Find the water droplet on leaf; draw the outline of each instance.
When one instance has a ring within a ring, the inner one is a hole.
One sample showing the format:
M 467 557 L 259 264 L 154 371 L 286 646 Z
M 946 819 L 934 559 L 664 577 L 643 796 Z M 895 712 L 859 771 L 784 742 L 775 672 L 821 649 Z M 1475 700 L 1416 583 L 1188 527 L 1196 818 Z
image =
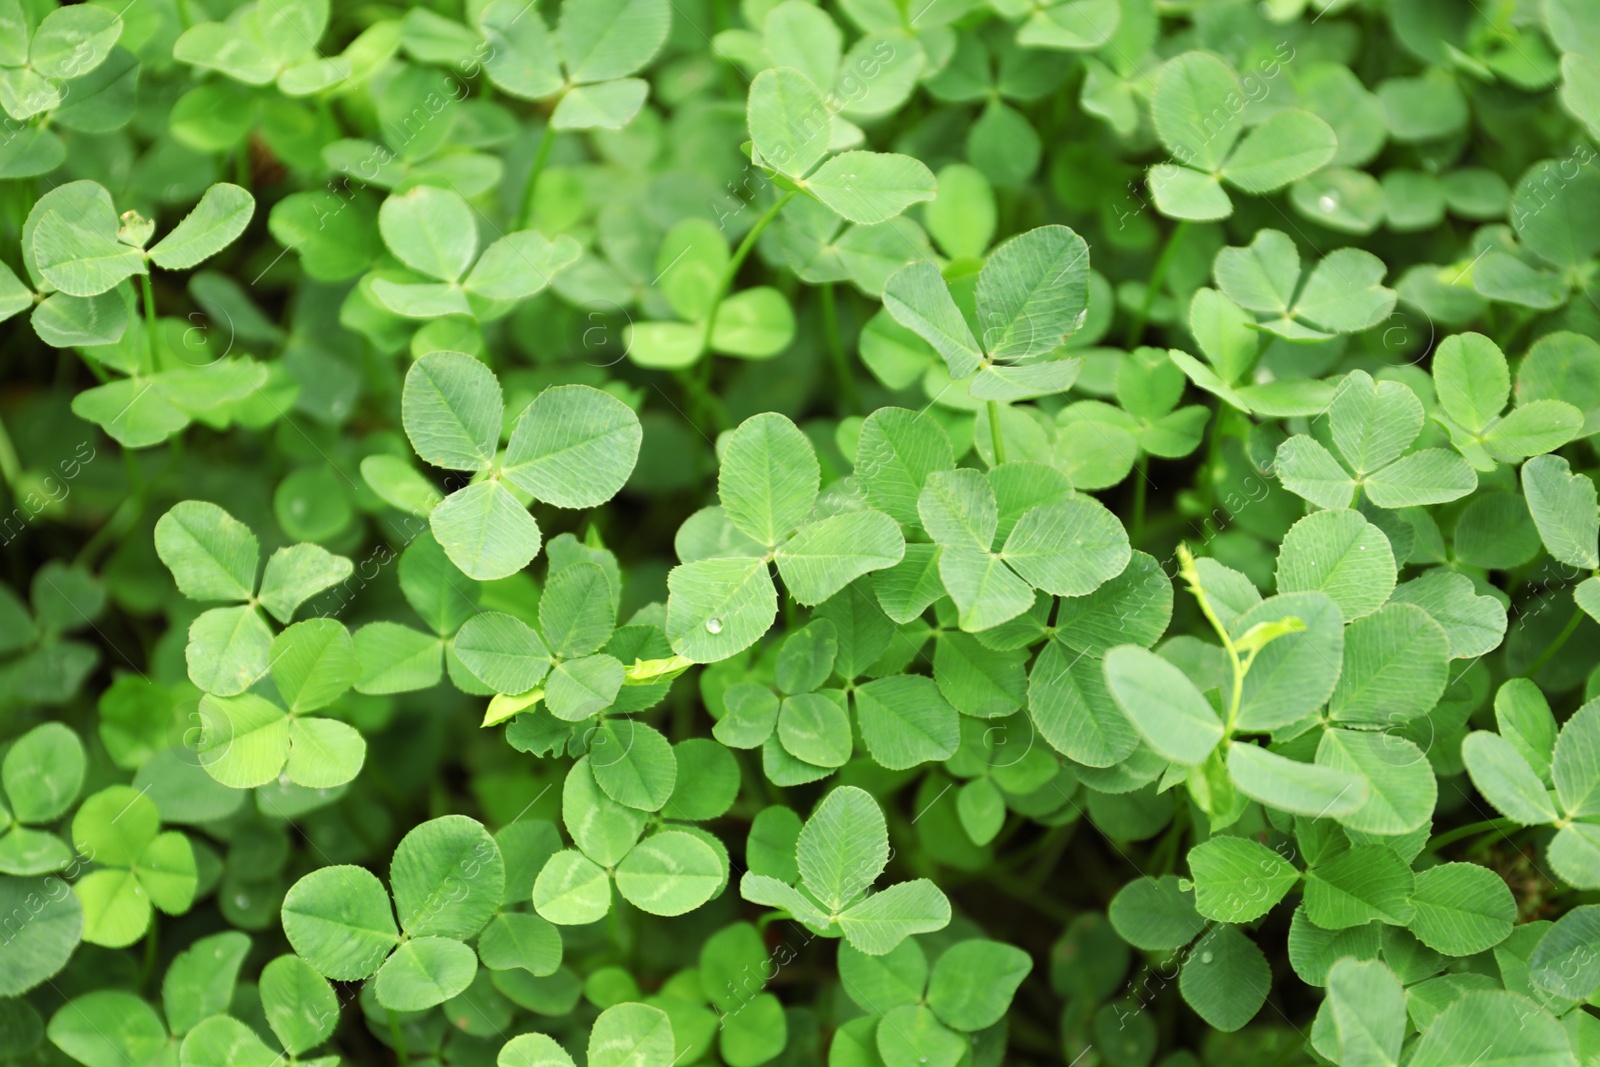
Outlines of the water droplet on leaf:
M 718 618 L 713 617 L 708 619 L 705 623 L 705 629 L 713 635 L 718 634 L 723 630 L 723 622 Z
M 1336 195 L 1329 193 L 1321 196 L 1318 201 L 1319 208 L 1325 212 L 1333 212 L 1339 207 L 1340 201 Z
M 1206 951 L 1201 954 L 1200 961 L 1203 964 L 1208 964 L 1213 961 L 1213 953 L 1209 951 Z

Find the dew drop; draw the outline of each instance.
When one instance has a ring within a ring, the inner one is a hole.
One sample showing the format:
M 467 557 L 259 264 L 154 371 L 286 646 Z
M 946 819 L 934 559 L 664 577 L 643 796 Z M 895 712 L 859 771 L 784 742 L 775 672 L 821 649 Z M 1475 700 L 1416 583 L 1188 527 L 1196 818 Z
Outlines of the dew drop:
M 1340 205 L 1339 199 L 1336 195 L 1329 193 L 1321 196 L 1318 201 L 1319 208 L 1325 212 L 1332 212 L 1338 209 Z
M 135 885 L 134 888 L 134 892 L 135 896 L 143 896 L 143 891 L 141 886 Z
M 1213 953 L 1209 951 L 1204 951 L 1199 959 L 1202 964 L 1210 964 L 1213 960 Z
M 713 617 L 708 619 L 705 623 L 705 629 L 713 635 L 718 634 L 723 630 L 723 622 L 718 618 Z
M 241 909 L 248 908 L 251 902 L 248 896 L 242 893 L 235 896 L 234 901 L 235 906 Z

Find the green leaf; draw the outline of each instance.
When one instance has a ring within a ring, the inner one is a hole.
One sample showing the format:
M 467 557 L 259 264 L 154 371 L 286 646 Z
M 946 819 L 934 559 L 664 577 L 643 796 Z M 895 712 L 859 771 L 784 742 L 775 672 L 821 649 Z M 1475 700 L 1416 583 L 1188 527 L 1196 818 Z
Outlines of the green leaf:
M 126 1062 L 151 1062 L 169 1041 L 166 1025 L 153 1008 L 133 993 L 108 989 L 85 993 L 63 1004 L 51 1017 L 47 1032 L 51 1043 L 78 1062 L 96 1067 L 107 1067 Z
M 635 468 L 643 434 L 637 417 L 628 406 L 605 392 L 585 385 L 551 387 L 540 394 L 520 415 L 507 446 L 503 464 L 505 479 L 540 500 L 564 508 L 592 508 L 609 501 L 622 487 Z
M 1332 965 L 1327 978 L 1327 999 L 1319 1017 L 1328 1019 L 1338 1044 L 1339 1062 L 1350 1067 L 1394 1067 L 1398 1062 L 1407 1027 L 1403 989 L 1393 973 L 1385 964 L 1376 960 L 1362 961 L 1345 957 Z
M 379 229 L 386 246 L 405 265 L 431 278 L 446 282 L 457 282 L 465 275 L 477 254 L 477 228 L 471 209 L 458 193 L 428 185 L 419 185 L 402 194 L 392 195 L 383 202 L 378 215 Z
M 433 534 L 451 560 L 467 577 L 483 582 L 506 578 L 525 568 L 537 554 L 543 540 L 537 521 L 498 479 L 474 483 L 450 495 L 431 512 L 429 522 Z
M 1016 989 L 1032 969 L 1032 961 L 1028 954 L 1013 946 L 996 941 L 973 939 L 955 943 L 939 957 L 928 979 L 927 1004 L 943 1023 L 959 1031 L 977 1031 L 997 1023 L 1006 1013 Z
M 718 482 L 719 497 L 730 521 L 740 530 L 769 548 L 775 547 L 787 533 L 806 519 L 816 498 L 820 475 L 813 447 L 796 426 L 781 414 L 769 413 L 749 418 L 725 440 Z
M 289 623 L 297 609 L 314 596 L 349 579 L 354 571 L 353 563 L 345 557 L 334 555 L 319 545 L 304 543 L 278 548 L 269 558 L 263 572 L 258 601 L 281 623 Z
M 1275 852 L 1256 841 L 1233 837 L 1215 837 L 1191 850 L 1188 859 L 1195 887 L 1195 907 L 1202 916 L 1226 922 L 1250 922 L 1267 913 L 1299 879 L 1299 872 Z
M 456 352 L 433 352 L 420 358 L 407 372 L 402 400 L 402 413 L 406 433 L 418 455 L 426 462 L 449 469 L 473 471 L 487 469 L 494 459 L 503 415 L 503 403 L 499 385 L 492 371 L 471 356 Z
M 1584 818 L 1600 815 L 1600 700 L 1590 700 L 1564 724 L 1555 746 L 1551 764 L 1551 774 L 1558 796 L 1568 818 Z
M 335 1029 L 339 1004 L 333 988 L 314 968 L 297 956 L 285 955 L 272 960 L 262 970 L 258 986 L 263 1010 L 272 1032 L 291 1055 L 301 1055 L 328 1039 Z
M 441 1004 L 466 990 L 477 973 L 477 959 L 471 949 L 457 941 L 445 937 L 421 936 L 402 943 L 378 971 L 374 985 L 378 1004 L 393 1011 L 420 1011 Z
M 1490 949 L 1510 935 L 1517 913 L 1516 903 L 1506 882 L 1491 870 L 1474 864 L 1457 862 L 1431 868 L 1418 873 L 1412 903 L 1416 912 L 1409 926 L 1419 940 L 1429 947 L 1452 956 L 1468 956 Z
M 926 341 L 944 360 L 953 379 L 966 378 L 977 370 L 984 357 L 937 267 L 929 261 L 918 261 L 896 271 L 885 283 L 883 293 L 884 306 L 894 320 Z
M 613 1006 L 600 1013 L 591 1030 L 587 1050 L 588 1067 L 671 1067 L 675 1055 L 674 1032 L 671 1021 L 664 1011 L 642 1004 L 628 1003 Z
M 1267 806 L 1281 811 L 1313 818 L 1338 818 L 1359 809 L 1367 797 L 1366 782 L 1356 774 L 1287 758 L 1263 748 L 1244 743 L 1233 743 L 1228 748 L 1226 769 L 1240 793 Z
M 474 295 L 497 301 L 521 301 L 544 290 L 554 278 L 577 261 L 583 249 L 571 236 L 561 235 L 552 240 L 533 230 L 524 230 L 502 236 L 487 247 L 462 283 L 463 288 Z
M 1030 230 L 1000 245 L 990 257 L 979 276 L 976 293 L 977 318 L 982 330 L 982 346 L 993 360 L 1002 362 L 1028 359 L 1053 351 L 1081 327 L 1087 311 L 1090 257 L 1086 242 L 1066 226 L 1045 226 Z
M 555 130 L 578 130 L 593 129 L 616 130 L 623 128 L 638 114 L 648 95 L 649 84 L 641 79 L 625 78 L 574 87 L 563 96 L 550 118 L 551 128 Z
M 50 822 L 65 814 L 82 789 L 86 768 L 86 756 L 83 744 L 70 728 L 60 723 L 47 722 L 33 728 L 16 740 L 7 750 L 0 768 L 0 781 L 13 818 L 19 823 L 38 824 Z
M 1125 645 L 1108 650 L 1104 662 L 1105 683 L 1113 699 L 1149 747 L 1167 759 L 1190 766 L 1202 764 L 1223 737 L 1223 725 L 1209 703 L 1184 673 L 1170 662 L 1139 646 Z
M 175 505 L 156 522 L 155 539 L 157 553 L 172 572 L 180 592 L 192 599 L 207 601 L 242 601 L 250 599 L 254 591 L 259 554 L 258 542 L 250 530 L 217 505 L 191 500 Z
M 536 631 L 514 616 L 499 611 L 486 611 L 475 615 L 464 624 L 453 641 L 452 648 L 463 665 L 480 681 L 498 693 L 521 694 L 531 689 L 543 679 L 551 664 L 550 651 Z
M 0 905 L 8 916 L 20 910 L 31 918 L 16 927 L 15 932 L 0 943 L 0 995 L 11 997 L 19 996 L 54 977 L 66 966 L 81 938 L 84 928 L 84 914 L 78 896 L 64 890 L 65 884 L 56 878 L 18 878 L 0 875 Z
M 1510 374 L 1504 355 L 1492 340 L 1476 332 L 1450 336 L 1440 344 L 1433 361 L 1432 372 L 1440 405 L 1451 418 L 1470 433 L 1479 434 L 1501 413 L 1510 397 Z
M 666 916 L 682 915 L 697 908 L 717 894 L 725 880 L 725 870 L 716 852 L 700 837 L 681 831 L 664 831 L 643 840 L 617 866 L 616 877 L 618 892 L 633 905 L 650 914 Z
M 932 173 L 924 164 L 910 156 L 862 151 L 848 151 L 827 160 L 805 183 L 805 188 L 822 203 L 851 222 L 868 225 L 884 222 L 899 215 L 913 203 L 935 199 L 936 182 Z
M 1305 628 L 1279 636 L 1257 652 L 1244 678 L 1236 727 L 1243 731 L 1270 731 L 1298 721 L 1327 701 L 1335 689 L 1341 669 L 1345 632 L 1339 607 L 1325 594 L 1313 591 L 1280 594 L 1260 602 L 1241 615 L 1229 629 L 1236 643 L 1257 626 L 1272 626 L 1289 619 L 1299 619 Z
M 1307 873 L 1305 892 L 1306 915 L 1316 925 L 1327 930 L 1341 930 L 1375 921 L 1393 925 L 1407 925 L 1413 918 L 1412 896 L 1415 883 L 1409 863 L 1392 848 L 1375 844 L 1358 844 L 1328 860 L 1313 865 Z
M 1334 131 L 1323 119 L 1308 111 L 1290 109 L 1277 112 L 1246 135 L 1222 168 L 1222 174 L 1230 183 L 1252 194 L 1259 195 L 1277 190 L 1320 169 L 1334 158 L 1338 147 L 1338 138 Z
M 1539 456 L 1522 465 L 1521 480 L 1528 506 L 1545 547 L 1557 561 L 1586 569 L 1600 568 L 1600 508 L 1597 504 L 1594 483 L 1585 475 L 1572 473 L 1566 459 L 1554 456 Z
M 179 1053 L 180 1063 L 197 1067 L 269 1067 L 281 1057 L 271 1050 L 249 1026 L 227 1015 L 216 1015 L 202 1022 L 184 1038 Z
M 1029 509 L 1018 519 L 999 556 L 1036 589 L 1061 596 L 1085 596 L 1126 569 L 1131 556 L 1127 533 L 1112 512 L 1085 496 Z
M 249 190 L 227 183 L 218 183 L 208 188 L 194 209 L 166 236 L 149 249 L 149 258 L 159 266 L 171 270 L 189 269 L 210 258 L 234 242 L 244 231 L 254 214 L 255 201 Z
M 1270 967 L 1260 949 L 1233 926 L 1218 925 L 1198 941 L 1185 960 L 1179 979 L 1179 987 L 1184 1000 L 1210 1025 L 1225 1032 L 1237 1031 L 1250 1021 L 1265 1002 L 1271 983 Z
M 1557 1021 L 1525 997 L 1502 991 L 1471 991 L 1451 1003 L 1416 1042 L 1408 1063 L 1414 1067 L 1465 1067 L 1474 1062 L 1494 1062 L 1521 1065 L 1573 1063 L 1569 1040 Z
M 1449 638 L 1443 628 L 1418 606 L 1392 603 L 1348 626 L 1345 636 L 1344 665 L 1329 704 L 1329 715 L 1336 721 L 1377 727 L 1409 721 L 1431 711 L 1445 690 L 1448 679 Z
M 764 162 L 792 178 L 800 179 L 826 155 L 832 131 L 831 116 L 816 85 L 802 71 L 781 67 L 762 71 L 750 84 L 747 113 L 754 148 Z
M 1492 805 L 1504 815 L 1526 825 L 1540 825 L 1556 821 L 1558 814 L 1543 783 L 1516 748 L 1501 735 L 1486 731 L 1472 731 L 1462 743 L 1462 757 L 1474 785 Z
M 407 834 L 396 848 L 390 874 L 401 928 L 414 937 L 435 935 L 464 941 L 481 930 L 500 903 L 505 877 L 504 861 L 494 840 L 478 822 L 463 816 L 446 816 L 423 823 Z
M 284 711 L 264 698 L 250 693 L 229 696 L 207 695 L 201 699 L 199 710 L 200 734 L 196 748 L 200 763 L 214 779 L 233 788 L 250 788 L 267 784 L 280 775 L 290 751 L 290 719 Z
M 909 769 L 922 763 L 947 759 L 954 754 L 959 742 L 959 725 L 957 712 L 944 698 L 933 680 L 917 675 L 896 675 L 867 682 L 854 691 L 854 701 L 862 738 L 874 761 L 891 770 Z
M 343 625 L 331 619 L 322 618 L 309 620 L 289 626 L 273 640 L 270 652 L 272 680 L 291 712 L 299 713 L 325 707 L 352 686 L 360 676 L 360 665 L 353 643 Z
M 949 924 L 951 916 L 950 902 L 933 882 L 920 878 L 890 886 L 849 907 L 837 920 L 845 939 L 854 947 L 867 955 L 882 955 L 892 951 L 909 936 L 941 930 Z
M 289 889 L 282 906 L 284 932 L 296 953 L 325 977 L 345 981 L 359 980 L 372 975 L 400 940 L 387 895 L 378 879 L 365 869 L 349 865 L 324 866 L 299 880 Z
M 1426 824 L 1432 816 L 1437 796 L 1437 781 L 1423 751 L 1410 741 L 1395 734 L 1329 729 L 1318 744 L 1316 762 L 1320 765 L 1354 773 L 1367 780 L 1368 800 L 1356 811 L 1339 819 L 1343 825 L 1362 832 L 1385 835 L 1405 834 Z
M 671 15 L 667 0 L 599 0 L 589 5 L 562 6 L 559 27 L 560 46 L 570 80 L 580 84 L 601 81 L 631 74 L 643 67 L 657 52 L 667 37 Z
M 868 888 L 882 871 L 888 860 L 888 836 L 883 814 L 876 801 L 867 792 L 852 786 L 843 786 L 831 791 L 806 822 L 798 840 L 797 857 L 802 880 L 809 892 L 826 907 L 836 912 L 842 911 Z
M 669 596 L 665 631 L 674 651 L 695 662 L 716 662 L 746 649 L 768 631 L 777 615 L 777 594 L 764 560 L 748 558 L 706 559 L 675 567 L 668 575 Z
M 887 1067 L 909 1067 L 914 1064 L 929 1067 L 955 1067 L 967 1050 L 967 1041 L 943 1025 L 931 1008 L 920 1005 L 903 1005 L 889 1010 L 877 1027 L 876 1050 L 880 1062 Z
M 1241 134 L 1243 125 L 1238 106 L 1244 100 L 1239 80 L 1230 67 L 1212 54 L 1191 50 L 1169 60 L 1159 69 L 1150 98 L 1151 116 L 1161 141 L 1177 161 L 1210 171 L 1219 169 Z
M 1142 876 L 1125 884 L 1112 899 L 1108 911 L 1108 919 L 1120 937 L 1135 947 L 1151 951 L 1171 951 L 1185 946 L 1205 930 L 1207 923 L 1197 912 L 1193 895 L 1183 890 L 1176 875 L 1165 875 L 1158 878 Z
M 677 763 L 670 744 L 660 732 L 649 726 L 631 719 L 609 718 L 601 722 L 590 740 L 590 767 L 595 781 L 612 800 L 629 808 L 650 812 L 659 811 L 672 795 L 678 772 Z
M 830 598 L 861 575 L 893 566 L 903 558 L 906 546 L 899 525 L 886 514 L 871 508 L 831 516 L 805 525 L 776 551 L 774 558 L 789 594 L 802 605 L 814 605 Z
M 1283 593 L 1314 591 L 1325 593 L 1334 601 L 1347 621 L 1354 621 L 1372 613 L 1386 601 L 1395 585 L 1396 563 L 1389 542 L 1380 529 L 1352 510 L 1319 511 L 1297 522 L 1284 536 L 1277 567 L 1278 590 Z
M 533 903 L 538 914 L 550 922 L 560 925 L 583 925 L 604 918 L 611 908 L 610 881 L 605 870 L 577 850 L 567 850 L 554 855 L 540 872 L 533 888 Z

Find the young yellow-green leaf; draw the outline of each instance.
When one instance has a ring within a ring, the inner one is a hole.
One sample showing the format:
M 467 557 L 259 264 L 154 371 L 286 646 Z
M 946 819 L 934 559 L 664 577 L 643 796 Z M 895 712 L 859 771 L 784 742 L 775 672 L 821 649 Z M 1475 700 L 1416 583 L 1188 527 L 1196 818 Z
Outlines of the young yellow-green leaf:
M 1249 608 L 1229 629 L 1235 642 L 1258 626 L 1298 618 L 1305 628 L 1292 630 L 1272 640 L 1257 653 L 1244 679 L 1237 725 L 1243 731 L 1270 731 L 1298 721 L 1327 701 L 1335 689 L 1342 665 L 1345 630 L 1338 606 L 1323 592 L 1281 593 Z
M 210 258 L 232 243 L 243 233 L 254 213 L 256 200 L 248 190 L 228 183 L 219 183 L 209 187 L 193 210 L 166 236 L 149 249 L 149 258 L 159 266 L 172 270 L 189 269 Z

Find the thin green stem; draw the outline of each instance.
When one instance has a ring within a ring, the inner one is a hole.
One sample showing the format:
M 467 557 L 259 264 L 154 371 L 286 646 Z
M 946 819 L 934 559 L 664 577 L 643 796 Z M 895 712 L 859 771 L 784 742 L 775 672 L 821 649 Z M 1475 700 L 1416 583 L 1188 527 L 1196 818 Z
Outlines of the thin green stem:
M 1140 306 L 1130 323 L 1125 346 L 1130 349 L 1136 346 L 1142 334 L 1158 294 L 1178 249 L 1189 227 L 1189 221 L 1183 220 L 1175 226 L 1152 269 Z
M 1237 648 L 1227 630 L 1211 605 L 1198 573 L 1193 556 L 1185 544 L 1179 543 L 1177 550 L 1180 568 L 1180 576 L 1184 578 L 1200 609 L 1218 634 L 1231 663 L 1233 674 L 1232 692 L 1225 726 L 1224 738 L 1231 737 L 1242 698 L 1242 687 L 1249 663 L 1241 661 Z
M 787 203 L 798 195 L 798 190 L 790 190 L 767 209 L 741 241 L 729 261 L 720 278 L 707 314 L 703 340 L 703 348 L 709 349 L 719 309 L 740 268 L 761 235 Z
M 158 324 L 154 294 L 148 271 L 140 275 L 142 293 L 148 338 L 147 337 L 152 373 L 160 368 L 157 359 L 157 336 Z
M 821 308 L 828 344 L 840 390 L 840 395 L 846 415 L 858 411 L 855 382 L 850 368 L 838 324 L 834 283 L 826 282 L 821 287 Z
M 387 1009 L 387 1015 L 391 1037 L 398 1064 L 404 1064 L 409 1060 L 409 1056 L 397 1013 L 391 1009 Z
M 1000 408 L 998 402 L 990 399 L 987 403 L 987 411 L 990 428 L 991 440 L 996 466 L 1004 464 L 1006 460 L 1006 453 L 1000 419 Z
M 2 420 L 0 420 L 0 476 L 15 493 L 22 471 L 20 460 L 10 436 Z
M 1148 456 L 1141 454 L 1136 465 L 1130 541 L 1135 548 L 1142 542 L 1143 528 L 1145 516 L 1148 478 Z
M 518 218 L 522 226 L 531 226 L 536 191 L 538 182 L 547 163 L 555 138 L 554 126 L 547 119 L 524 189 Z
M 1521 677 L 1532 678 L 1548 664 L 1574 634 L 1586 614 L 1578 608 L 1563 629 L 1552 642 L 1522 673 Z
M 1522 826 L 1517 821 L 1506 818 L 1497 818 L 1473 823 L 1444 832 L 1431 838 L 1426 845 L 1427 851 L 1434 851 L 1460 840 L 1493 830 L 1504 832 Z

